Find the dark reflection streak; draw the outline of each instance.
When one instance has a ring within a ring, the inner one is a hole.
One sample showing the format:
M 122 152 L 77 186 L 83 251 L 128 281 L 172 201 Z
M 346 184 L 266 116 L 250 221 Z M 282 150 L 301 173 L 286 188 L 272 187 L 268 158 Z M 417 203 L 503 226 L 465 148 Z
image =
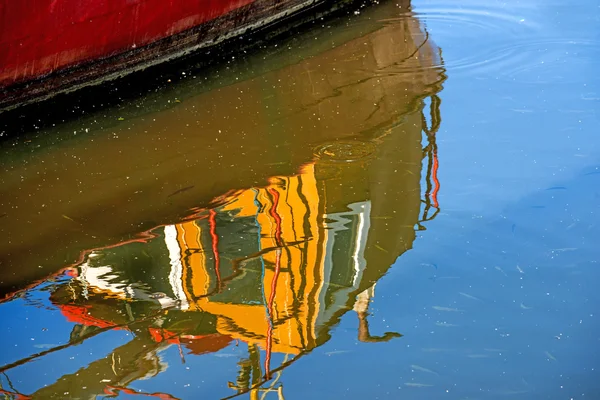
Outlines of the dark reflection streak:
M 6 379 L 10 389 L 11 389 L 13 393 L 23 396 L 23 394 L 18 391 L 14 386 L 11 380 L 7 374 L 5 373 L 7 372 L 2 372 L 2 374 Z
M 380 79 L 382 75 L 373 75 L 375 76 L 368 77 L 349 84 L 340 86 L 332 89 L 333 93 L 332 95 L 324 97 L 312 103 L 309 103 L 304 106 L 299 108 L 300 111 L 305 111 L 317 106 L 325 101 L 342 95 L 342 89 L 358 86 L 369 81 L 373 79 Z M 403 59 L 390 65 L 399 65 L 410 59 L 421 50 L 422 47 L 428 42 L 429 38 L 429 33 L 425 30 L 425 36 L 426 36 L 424 40 L 411 55 Z M 287 117 L 283 116 L 274 120 L 275 121 L 281 120 Z M 396 74 L 386 74 L 386 76 L 392 76 Z
M 440 211 L 437 199 L 437 195 L 439 191 L 440 185 L 437 175 L 438 165 L 436 135 L 441 122 L 440 109 L 441 99 L 436 95 L 432 95 L 430 108 L 431 128 L 428 128 L 426 118 L 424 112 L 421 113 L 423 131 L 426 135 L 429 144 L 423 150 L 423 158 L 428 157 L 427 163 L 425 201 L 424 199 L 425 206 L 422 219 L 418 224 L 420 230 L 426 230 L 420 223 L 434 219 Z M 428 216 L 429 212 L 432 207 L 436 209 L 432 216 Z
M 361 85 L 374 79 L 380 79 L 382 75 L 376 75 L 370 77 L 364 78 L 355 82 L 340 86 L 332 89 L 333 94 L 324 97 L 314 102 L 310 103 L 298 108 L 298 111 L 301 112 L 308 111 L 318 106 L 322 103 L 326 101 L 343 95 L 342 89 L 357 87 Z M 275 122 L 286 119 L 286 116 L 284 115 L 280 117 L 273 120 Z M 388 74 L 384 76 L 393 76 L 397 74 Z
M 33 360 L 66 348 L 79 344 L 88 339 L 96 336 L 101 333 L 115 329 L 129 326 L 133 324 L 152 320 L 160 316 L 169 310 L 178 307 L 176 306 L 172 306 L 170 307 L 165 307 L 156 313 L 146 317 L 121 324 L 116 324 L 95 330 L 88 334 L 85 334 L 74 340 L 69 341 L 69 342 L 38 353 L 36 353 L 27 357 L 9 364 L 0 367 L 0 373 L 3 373 L 8 370 L 27 363 Z
M 193 283 L 195 270 L 190 269 L 188 274 L 188 269 L 185 269 L 183 276 L 183 282 L 187 288 L 189 293 L 194 293 L 194 285 Z M 203 251 L 198 248 L 194 248 L 192 252 L 184 251 L 184 255 L 183 259 L 186 265 L 191 265 L 191 258 L 192 254 L 199 253 Z M 193 224 L 198 225 L 197 221 Z
M 184 364 L 186 363 L 185 356 L 183 352 L 183 349 L 181 345 L 181 335 L 177 335 L 177 340 L 178 338 L 177 345 L 179 352 L 180 358 L 182 362 L 182 364 Z
M 434 144 L 433 153 L 432 179 L 435 185 L 435 186 L 431 194 L 431 197 L 433 201 L 433 206 L 437 208 L 439 212 L 439 210 L 437 197 L 438 191 L 439 193 L 440 186 L 439 182 L 437 178 L 437 173 L 439 165 L 438 159 L 437 156 L 437 145 Z
M 436 137 L 441 121 L 440 109 L 441 99 L 436 95 L 431 95 L 431 112 L 432 126 L 430 130 L 425 131 L 430 139 L 433 146 L 432 156 L 433 160 L 432 179 L 435 185 L 435 187 L 431 195 L 435 206 L 439 210 L 437 197 L 440 187 L 440 183 L 437 177 L 437 172 L 439 165 L 437 153 L 438 149 L 436 141 Z M 427 125 L 423 125 L 427 130 Z
M 393 63 L 390 65 L 396 65 L 396 66 L 401 64 L 415 56 L 418 52 L 420 52 L 423 46 L 428 43 L 429 39 L 429 32 L 425 29 L 424 28 L 424 33 L 425 37 L 423 41 L 420 45 L 418 45 L 415 51 L 414 51 L 408 56 L 402 60 Z M 410 28 L 407 26 L 405 26 L 405 30 L 407 35 L 410 37 L 411 35 Z
M 440 97 L 436 94 L 431 96 L 431 105 L 430 107 L 432 124 L 431 122 L 431 128 L 427 128 L 427 124 L 423 124 L 423 128 L 427 135 L 434 138 L 438 131 L 441 123 L 441 116 L 440 111 L 441 101 Z
M 242 358 L 238 363 L 239 369 L 235 385 L 230 381 L 227 387 L 235 389 L 239 392 L 239 391 L 247 389 L 250 385 L 251 367 L 249 358 Z
M 283 242 L 281 238 L 281 218 L 277 209 L 279 205 L 279 193 L 271 188 L 267 190 L 273 195 L 273 200 L 271 210 L 271 215 L 276 222 L 275 241 L 277 248 L 281 248 L 283 246 Z
M 302 256 L 300 266 L 300 273 L 305 274 L 308 261 L 308 241 L 311 233 L 310 230 L 310 222 L 309 218 L 310 214 L 310 206 L 309 201 L 303 192 L 304 183 L 301 174 L 298 178 L 298 187 L 297 191 L 300 199 L 306 210 L 302 223 L 302 231 L 304 235 L 304 245 L 301 254 Z M 301 299 L 304 295 L 304 291 L 306 286 L 306 279 L 300 278 L 300 286 L 296 297 L 298 300 L 297 306 L 300 307 Z M 301 344 L 305 349 L 307 345 L 307 338 L 304 337 L 302 330 L 302 323 L 301 319 L 298 319 L 298 330 L 300 334 Z
M 288 245 L 283 248 L 286 253 L 288 260 L 288 268 L 290 279 L 290 290 L 292 294 L 292 304 L 291 306 L 294 313 L 297 311 L 300 303 L 297 294 L 295 290 L 295 284 L 294 273 L 292 267 L 292 255 Z M 290 215 L 291 215 L 291 219 L 292 231 L 294 235 L 294 240 L 298 240 L 297 234 L 298 230 L 296 228 L 296 222 L 293 211 Z M 293 206 L 290 204 L 289 200 L 290 190 L 286 191 L 286 197 L 285 202 L 292 210 Z M 303 251 L 301 253 L 301 266 L 305 259 Z M 296 191 L 297 193 L 299 191 L 301 179 L 298 179 L 299 183 L 298 187 Z M 288 188 L 290 184 L 289 177 L 286 179 Z M 301 331 L 300 336 L 302 337 Z M 308 208 L 307 211 L 308 214 Z
M 256 253 L 237 259 L 232 260 L 232 268 L 234 271 L 231 275 L 226 278 L 221 282 L 226 283 L 233 280 L 237 277 L 242 273 L 241 267 L 242 267 L 249 261 L 257 258 L 271 251 L 279 249 L 280 248 L 275 246 L 263 249 Z M 212 290 L 212 291 L 200 296 L 194 296 L 194 300 L 197 300 L 215 295 L 217 292 L 216 290 Z M 286 243 L 285 246 L 293 246 L 298 245 L 306 241 L 297 241 L 299 242 Z
M 324 231 L 326 210 L 325 205 L 327 202 L 327 195 L 325 185 L 319 188 L 319 201 L 318 205 L 319 209 L 317 213 L 317 226 L 320 231 L 317 244 L 317 253 L 315 257 L 315 263 L 320 264 L 324 262 L 325 258 L 325 246 L 326 236 Z M 308 315 L 306 319 L 307 323 L 307 333 L 315 326 L 308 327 L 314 320 L 314 316 L 318 313 L 317 309 L 318 305 L 310 302 L 310 299 L 315 299 L 320 288 L 315 284 L 309 294 L 308 298 L 309 300 Z M 313 282 L 321 282 L 317 275 L 321 270 L 318 268 L 313 268 Z M 307 344 L 311 348 L 316 347 L 316 338 L 312 338 L 308 335 L 311 342 Z
M 292 312 L 297 315 L 301 302 L 298 294 L 295 289 L 295 275 L 293 269 L 289 267 L 290 273 L 289 272 L 290 280 L 290 290 L 292 294 L 293 299 L 292 306 Z M 306 341 L 302 330 L 303 324 L 300 318 L 296 317 L 297 325 L 297 330 L 299 335 L 301 347 L 305 347 Z M 306 248 L 306 242 L 300 252 L 301 258 L 300 265 L 304 265 L 306 262 L 305 252 Z M 286 249 L 286 253 L 291 264 L 292 257 L 291 252 L 287 246 Z
M 249 390 L 252 385 L 256 385 L 261 380 L 262 372 L 260 365 L 260 353 L 256 344 L 248 345 L 248 357 L 242 359 L 237 363 L 240 367 L 236 381 L 236 385 L 229 381 L 228 387 L 234 389 L 240 394 L 247 390 Z
M 253 385 L 253 386 L 238 392 L 230 396 L 224 397 L 220 400 L 227 400 L 239 397 L 241 395 L 248 393 L 253 390 L 260 388 L 264 384 L 270 380 L 270 378 L 268 379 L 263 377 L 260 381 Z M 283 362 L 280 366 L 270 371 L 271 374 L 284 370 L 286 368 L 297 360 L 311 353 L 313 351 L 311 350 L 304 352 L 299 354 L 291 360 Z
M 404 60 L 397 62 L 391 65 L 398 65 L 409 59 L 410 59 L 414 56 L 421 50 L 424 45 L 428 43 L 429 39 L 429 33 L 425 28 L 424 31 L 425 37 L 423 41 L 417 48 L 417 49 L 406 58 Z M 406 27 L 407 34 L 410 35 L 410 32 L 408 27 Z
M 382 95 L 374 104 L 374 108 L 372 112 L 366 117 L 365 121 L 369 121 L 377 112 L 381 110 L 381 103 L 386 99 L 386 95 Z
M 262 375 L 262 371 L 260 365 L 260 353 L 256 344 L 249 347 L 249 356 L 251 362 L 252 372 L 252 385 L 257 384 L 260 380 Z
M 429 212 L 433 205 L 431 199 L 432 187 L 431 174 L 433 166 L 433 161 L 432 157 L 429 157 L 428 162 L 427 172 L 426 179 L 426 184 L 427 186 L 423 202 L 425 203 L 425 207 L 423 212 L 423 216 L 421 221 L 419 221 L 419 229 L 423 230 L 427 229 L 420 224 L 422 222 L 428 221 L 432 219 L 436 216 L 440 209 L 436 209 L 435 213 L 430 217 L 428 217 Z
M 267 310 L 269 322 L 267 337 L 265 363 L 265 377 L 270 379 L 271 375 L 270 370 L 270 362 L 273 338 L 272 336 L 274 316 L 273 315 L 273 305 L 275 297 L 278 277 L 280 272 L 281 254 L 281 248 L 284 244 L 281 238 L 281 218 L 277 210 L 279 203 L 279 193 L 273 189 L 269 189 L 269 191 L 273 197 L 272 205 L 270 211 L 271 215 L 276 222 L 275 237 L 277 247 L 276 252 L 276 261 L 274 275 L 272 279 L 270 297 L 267 306 Z
M 429 39 L 429 32 L 425 30 L 424 32 L 425 34 L 425 38 L 423 42 L 419 45 L 415 51 L 405 58 L 399 61 L 392 63 L 391 66 L 399 66 L 416 55 L 428 41 Z M 394 73 L 389 73 L 384 75 L 385 76 L 392 76 L 396 74 Z M 375 77 L 381 77 L 381 75 L 379 75 Z M 409 31 L 409 28 L 406 28 L 407 31 Z M 439 66 L 434 66 L 437 67 Z
M 266 296 L 265 291 L 264 284 L 266 267 L 264 257 L 260 254 L 261 268 L 261 286 L 262 299 L 265 306 L 265 310 L 268 318 L 269 328 L 267 329 L 272 330 L 272 320 L 270 317 L 269 310 L 267 304 Z M 262 251 L 261 246 L 262 233 L 261 224 L 259 223 L 258 216 L 260 212 L 263 208 L 263 206 L 258 199 L 259 192 L 257 189 L 253 189 L 255 195 L 254 199 L 254 203 L 257 208 L 257 214 L 255 218 L 255 222 L 257 226 L 258 232 L 258 245 L 259 251 Z
M 214 263 L 215 271 L 217 279 L 217 292 L 220 292 L 222 287 L 222 283 L 220 271 L 220 260 L 218 246 L 219 239 L 216 233 L 216 212 L 212 208 L 209 212 L 209 216 L 210 234 L 212 241 L 212 248 L 214 259 Z
M 292 305 L 293 306 L 297 300 L 297 297 L 294 290 L 293 285 L 294 280 L 293 277 L 292 260 L 292 256 L 289 245 L 287 245 L 283 247 L 283 248 L 288 258 L 287 268 L 286 268 L 291 278 L 290 281 L 291 291 L 293 296 L 293 300 Z M 294 311 L 296 311 L 295 308 Z

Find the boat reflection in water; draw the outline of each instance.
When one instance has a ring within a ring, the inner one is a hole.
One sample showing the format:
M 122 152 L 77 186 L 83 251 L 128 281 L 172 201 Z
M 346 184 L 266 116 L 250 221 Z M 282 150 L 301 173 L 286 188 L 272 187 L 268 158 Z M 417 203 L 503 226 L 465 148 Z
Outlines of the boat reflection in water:
M 384 276 L 395 260 L 412 246 L 416 233 L 438 212 L 437 148 L 434 137 L 440 122 L 438 92 L 444 77 L 438 52 L 413 16 L 387 4 L 370 18 L 401 12 L 399 18 L 376 22 L 378 27 L 318 56 L 266 75 L 263 82 L 289 75 L 291 84 L 273 90 L 273 95 L 284 93 L 269 112 L 274 119 L 281 114 L 289 129 L 281 133 L 280 142 L 260 142 L 267 165 L 270 154 L 297 141 L 298 148 L 280 150 L 307 157 L 290 174 L 272 175 L 265 185 L 239 186 L 214 194 L 213 206 L 197 206 L 186 219 L 162 225 L 145 233 L 145 240 L 100 247 L 85 253 L 85 261 L 66 270 L 71 279 L 53 286 L 49 300 L 74 325 L 69 344 L 75 344 L 112 329 L 127 329 L 134 334 L 130 342 L 34 393 L 35 398 L 93 398 L 98 394 L 139 393 L 128 387 L 136 380 L 153 377 L 169 367 L 160 352 L 170 346 L 178 346 L 182 357 L 218 352 L 233 346 L 246 349 L 246 355 L 237 361 L 238 374 L 227 379 L 233 395 L 249 392 L 252 399 L 268 389 L 282 394 L 283 369 L 328 340 L 341 317 L 348 312 L 357 314 L 358 340 L 365 342 L 386 341 L 402 335 L 396 332 L 370 332 L 367 317 L 376 282 Z M 27 362 L 63 348 L 43 352 L 0 369 L 8 373 L 12 367 L 36 368 Z M 232 181 L 246 171 L 233 169 L 220 173 L 230 175 Z M 198 168 L 195 179 L 209 181 L 213 178 Z M 233 88 L 251 91 L 253 82 L 243 82 Z M 306 155 L 303 142 L 310 144 L 311 153 Z M 164 393 L 153 394 L 162 398 L 173 398 Z

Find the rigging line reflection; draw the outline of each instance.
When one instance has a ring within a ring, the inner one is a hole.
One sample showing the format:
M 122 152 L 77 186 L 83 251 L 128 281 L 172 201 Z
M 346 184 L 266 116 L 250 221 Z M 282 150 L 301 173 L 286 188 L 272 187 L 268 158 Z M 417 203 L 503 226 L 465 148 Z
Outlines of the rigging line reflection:
M 281 246 L 283 246 L 281 235 L 281 218 L 277 211 L 279 204 L 279 193 L 271 188 L 268 190 L 272 197 L 272 204 L 270 210 L 271 215 L 275 221 L 275 240 L 277 248 L 276 252 L 275 269 L 271 284 L 271 291 L 267 307 L 267 317 L 269 321 L 267 336 L 267 345 L 265 359 L 265 376 L 270 379 L 270 365 L 273 337 L 273 305 L 275 298 L 277 286 L 277 280 L 279 276 L 281 265 Z
M 150 315 L 136 320 L 121 324 L 114 324 L 106 326 L 90 332 L 71 340 L 63 345 L 59 345 L 43 351 L 31 355 L 11 363 L 0 366 L 0 372 L 4 373 L 4 372 L 27 363 L 34 360 L 55 352 L 80 344 L 87 340 L 107 331 L 120 328 L 126 328 L 134 324 L 153 320 L 168 312 L 169 308 L 175 308 L 175 306 L 171 306 L 160 310 L 153 315 Z
M 221 290 L 222 286 L 222 283 L 220 271 L 220 259 L 218 247 L 219 239 L 216 233 L 216 213 L 213 209 L 209 210 L 209 215 L 210 233 L 212 240 L 212 251 L 213 253 L 215 266 L 214 266 L 217 277 L 217 292 Z
M 431 127 L 428 127 L 426 118 L 424 112 L 421 113 L 422 125 L 422 129 L 425 134 L 427 140 L 427 144 L 423 150 L 423 156 L 427 157 L 426 186 L 424 203 L 425 207 L 423 214 L 422 221 L 427 221 L 432 219 L 440 212 L 438 198 L 440 186 L 438 175 L 439 164 L 438 153 L 438 147 L 436 142 L 436 138 L 441 122 L 440 108 L 441 100 L 438 95 L 431 95 L 430 109 Z M 432 207 L 435 208 L 434 214 L 429 218 L 429 212 Z M 419 221 L 418 225 L 420 230 L 425 229 Z

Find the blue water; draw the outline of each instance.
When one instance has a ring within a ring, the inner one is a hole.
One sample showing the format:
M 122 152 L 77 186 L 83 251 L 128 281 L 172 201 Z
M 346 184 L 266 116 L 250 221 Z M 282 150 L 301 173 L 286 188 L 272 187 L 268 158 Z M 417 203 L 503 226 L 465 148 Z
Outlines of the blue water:
M 441 122 L 436 138 L 439 162 L 439 214 L 417 233 L 411 249 L 400 256 L 376 284 L 369 308 L 369 326 L 372 336 L 395 331 L 404 336 L 380 343 L 363 343 L 357 339 L 358 317 L 351 309 L 330 329 L 331 338 L 274 376 L 286 399 L 600 399 L 600 322 L 598 313 L 600 273 L 600 141 L 598 137 L 600 94 L 600 7 L 594 0 L 568 2 L 524 0 L 517 3 L 464 1 L 414 0 L 413 11 L 442 52 L 446 79 L 439 94 Z M 236 362 L 247 355 L 246 344 L 232 342 L 224 348 L 201 355 L 185 354 L 183 363 L 178 345 L 166 346 L 156 354 L 169 367 L 126 384 L 132 390 L 148 393 L 163 392 L 182 399 L 227 397 L 236 393 L 225 382 L 234 381 L 239 369 Z M 62 276 L 58 281 L 42 285 L 0 305 L 3 322 L 2 366 L 67 342 L 74 323 L 68 322 L 48 299 L 52 287 L 68 285 L 70 278 Z M 90 339 L 1 373 L 0 382 L 5 391 L 30 394 L 111 354 L 112 350 L 129 342 L 136 331 L 108 330 Z M 273 354 L 272 364 L 280 365 L 285 355 Z M 122 392 L 117 398 L 139 398 Z M 265 398 L 274 400 L 278 395 L 271 391 Z

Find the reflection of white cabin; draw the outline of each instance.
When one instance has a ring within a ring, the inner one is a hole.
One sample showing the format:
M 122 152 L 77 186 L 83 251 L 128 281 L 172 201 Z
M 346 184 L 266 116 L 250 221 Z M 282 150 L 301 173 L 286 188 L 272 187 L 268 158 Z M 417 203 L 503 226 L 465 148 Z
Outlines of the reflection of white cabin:
M 370 223 L 370 201 L 359 202 L 348 206 L 351 211 L 325 215 L 325 227 L 332 235 L 332 240 L 328 240 L 326 246 L 324 283 L 325 281 L 329 287 L 334 271 L 334 264 L 337 260 L 333 257 L 336 244 L 352 250 L 352 257 L 350 262 L 352 267 L 352 274 L 351 285 L 343 288 L 337 288 L 333 297 L 333 306 L 323 308 L 318 321 L 325 323 L 331 320 L 335 312 L 341 307 L 345 307 L 351 293 L 358 289 L 366 264 L 364 253 L 368 235 Z M 350 239 L 353 243 L 338 243 L 340 235 L 343 235 L 347 230 L 354 234 Z M 325 296 L 328 290 L 323 290 L 319 299 L 320 304 L 325 304 Z

